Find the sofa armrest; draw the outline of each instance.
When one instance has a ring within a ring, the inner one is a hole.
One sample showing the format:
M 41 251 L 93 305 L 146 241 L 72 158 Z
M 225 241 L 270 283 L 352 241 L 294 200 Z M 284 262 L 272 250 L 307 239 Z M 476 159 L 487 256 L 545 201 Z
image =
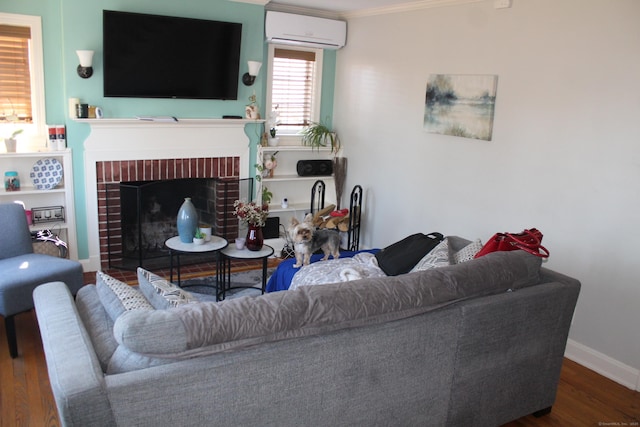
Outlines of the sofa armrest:
M 64 426 L 115 425 L 115 421 L 112 413 L 105 386 L 104 376 L 90 338 L 78 314 L 73 297 L 64 282 L 51 282 L 39 286 L 33 291 L 34 303 L 44 349 L 50 381 L 61 421 Z

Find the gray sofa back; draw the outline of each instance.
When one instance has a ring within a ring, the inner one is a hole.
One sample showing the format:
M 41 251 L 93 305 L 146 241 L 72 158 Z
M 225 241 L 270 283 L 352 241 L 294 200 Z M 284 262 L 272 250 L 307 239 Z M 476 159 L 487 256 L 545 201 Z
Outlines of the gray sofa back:
M 120 315 L 115 322 L 114 335 L 119 344 L 136 353 L 169 357 L 190 357 L 192 350 L 201 355 L 204 347 L 213 346 L 211 352 L 269 341 L 290 338 L 400 319 L 432 310 L 444 304 L 450 304 L 461 299 L 502 292 L 539 283 L 540 258 L 518 251 L 514 252 L 497 252 L 471 262 L 398 276 L 368 279 L 317 286 L 304 286 L 291 291 L 268 294 L 258 298 L 242 298 L 214 303 L 186 304 L 171 310 L 133 310 Z

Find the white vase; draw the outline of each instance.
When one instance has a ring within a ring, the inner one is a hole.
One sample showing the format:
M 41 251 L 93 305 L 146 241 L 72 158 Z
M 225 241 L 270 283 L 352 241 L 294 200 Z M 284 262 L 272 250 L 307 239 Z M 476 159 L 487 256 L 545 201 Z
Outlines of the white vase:
M 279 142 L 279 137 L 271 138 L 272 137 L 268 138 L 268 145 L 271 146 L 277 146 Z
M 17 140 L 14 138 L 5 138 L 4 140 L 6 148 L 6 152 L 9 153 L 14 153 L 16 152 Z

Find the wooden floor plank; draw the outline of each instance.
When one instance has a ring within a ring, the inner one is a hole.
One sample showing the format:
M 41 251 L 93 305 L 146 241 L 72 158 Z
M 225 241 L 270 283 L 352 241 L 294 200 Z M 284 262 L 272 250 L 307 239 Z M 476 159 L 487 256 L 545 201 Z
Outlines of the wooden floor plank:
M 41 426 L 56 427 L 60 425 L 51 391 L 35 313 L 33 311 L 16 316 L 19 357 L 12 360 L 9 355 L 4 328 L 4 319 L 0 316 L 0 427 L 31 426 Z M 531 415 L 506 424 L 505 427 L 554 427 L 577 426 L 640 426 L 640 394 L 610 380 L 566 358 L 563 365 L 556 401 L 550 414 L 537 418 Z

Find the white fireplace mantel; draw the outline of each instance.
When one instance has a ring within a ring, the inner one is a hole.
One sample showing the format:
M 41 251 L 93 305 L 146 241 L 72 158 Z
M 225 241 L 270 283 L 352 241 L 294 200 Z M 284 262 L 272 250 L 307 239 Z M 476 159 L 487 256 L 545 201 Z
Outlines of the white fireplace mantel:
M 84 267 L 94 271 L 100 269 L 100 254 L 98 224 L 98 210 L 96 172 L 96 163 L 104 161 L 144 160 L 151 159 L 181 159 L 205 157 L 240 157 L 240 177 L 248 177 L 250 161 L 250 140 L 245 131 L 246 124 L 258 124 L 264 121 L 237 119 L 180 119 L 176 122 L 137 120 L 139 119 L 76 119 L 80 123 L 90 124 L 91 131 L 84 144 L 84 155 L 88 243 L 89 249 L 89 265 Z

